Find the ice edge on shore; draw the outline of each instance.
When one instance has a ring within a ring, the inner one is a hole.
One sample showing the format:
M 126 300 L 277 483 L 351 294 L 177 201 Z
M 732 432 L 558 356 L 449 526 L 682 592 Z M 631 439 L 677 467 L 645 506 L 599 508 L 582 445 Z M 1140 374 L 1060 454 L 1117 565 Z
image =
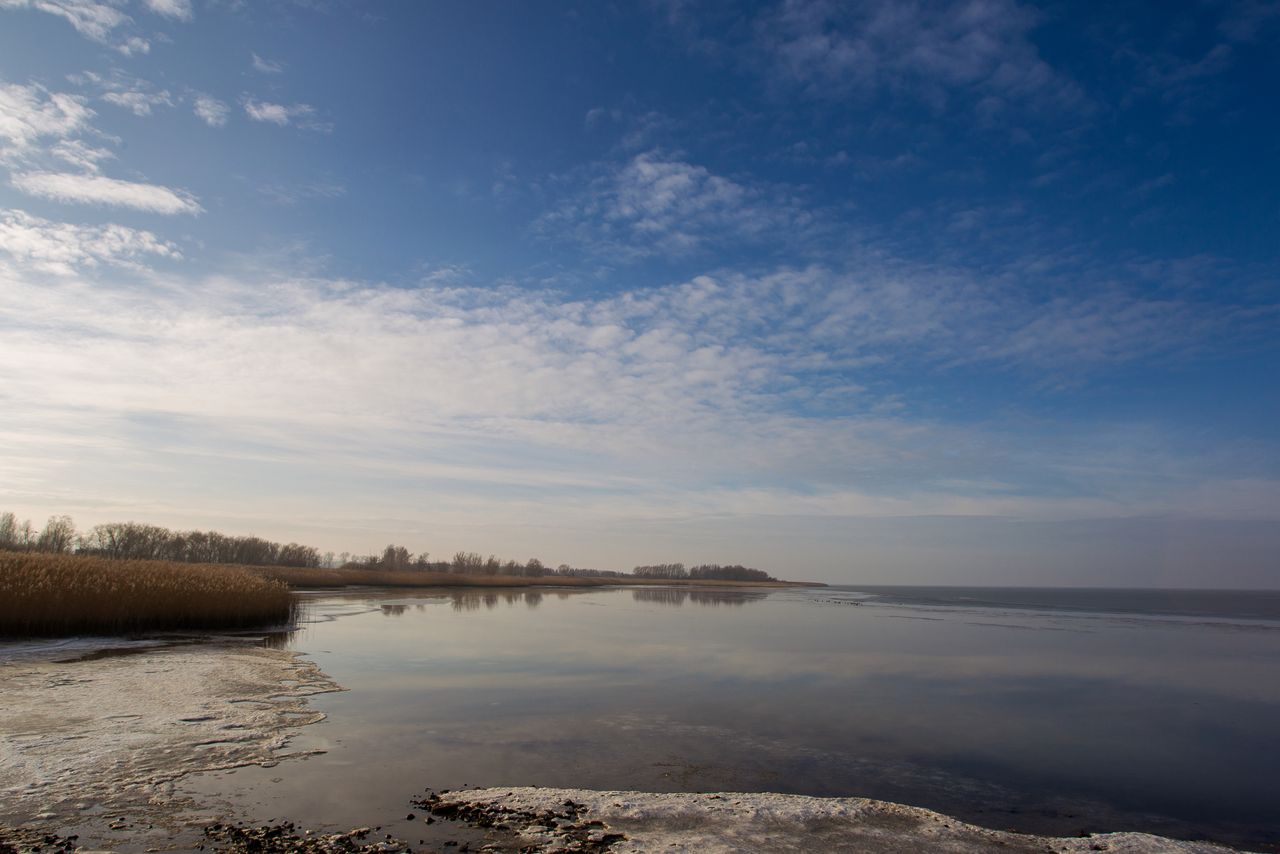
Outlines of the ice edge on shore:
M 518 831 L 536 851 L 558 849 L 569 833 L 622 834 L 626 839 L 611 842 L 607 850 L 616 854 L 695 852 L 710 854 L 756 851 L 785 852 L 840 851 L 881 852 L 988 852 L 994 849 L 1010 852 L 1112 852 L 1116 854 L 1238 854 L 1236 850 L 1212 843 L 1177 840 L 1136 832 L 1096 834 L 1081 838 L 1044 837 L 982 828 L 927 809 L 861 798 L 825 798 L 769 793 L 656 793 L 530 788 L 466 789 L 441 795 L 435 804 L 483 812 L 487 819 Z
M 307 751 L 286 751 L 293 728 L 323 720 L 324 715 L 307 705 L 309 695 L 340 689 L 313 664 L 292 652 L 249 646 L 201 645 L 141 652 L 123 657 L 74 662 L 20 661 L 0 664 L 0 734 L 0 818 L 19 824 L 54 822 L 87 810 L 159 807 L 172 797 L 171 782 L 190 773 L 272 763 Z

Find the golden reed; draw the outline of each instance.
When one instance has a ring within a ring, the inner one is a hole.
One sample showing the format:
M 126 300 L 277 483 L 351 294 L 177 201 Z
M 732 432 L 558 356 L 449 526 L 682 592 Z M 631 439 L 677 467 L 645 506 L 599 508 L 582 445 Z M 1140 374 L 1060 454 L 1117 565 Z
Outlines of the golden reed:
M 78 555 L 0 552 L 0 636 L 20 636 L 125 633 L 148 630 L 230 628 L 266 626 L 287 623 L 292 615 L 292 598 L 287 584 L 237 566 L 177 563 L 162 561 L 124 561 Z

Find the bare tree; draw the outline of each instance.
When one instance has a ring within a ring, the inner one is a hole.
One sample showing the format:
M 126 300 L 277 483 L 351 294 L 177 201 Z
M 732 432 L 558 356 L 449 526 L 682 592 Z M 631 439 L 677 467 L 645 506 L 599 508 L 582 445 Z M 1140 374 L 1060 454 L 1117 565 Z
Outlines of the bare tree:
M 18 524 L 14 512 L 6 512 L 0 515 L 0 549 L 13 549 L 17 547 Z
M 654 565 L 636 566 L 632 574 L 638 577 L 669 579 L 680 579 L 689 578 L 688 573 L 683 563 L 671 563 Z
M 384 550 L 380 563 L 381 568 L 385 570 L 401 570 L 406 569 L 410 566 L 412 555 L 406 548 L 402 546 L 388 545 Z
M 73 520 L 68 515 L 50 517 L 45 527 L 38 536 L 35 546 L 37 550 L 46 552 L 63 553 L 69 551 L 75 539 L 76 534 Z

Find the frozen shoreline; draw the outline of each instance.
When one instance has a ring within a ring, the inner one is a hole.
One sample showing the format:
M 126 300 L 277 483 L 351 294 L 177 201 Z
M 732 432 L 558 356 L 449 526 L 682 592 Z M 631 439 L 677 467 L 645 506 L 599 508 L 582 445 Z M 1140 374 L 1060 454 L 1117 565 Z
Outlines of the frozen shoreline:
M 315 665 L 294 653 L 242 644 L 198 643 L 175 648 L 134 648 L 126 655 L 85 661 L 59 662 L 19 655 L 0 665 L 0 823 L 54 825 L 79 821 L 88 816 L 140 811 L 157 815 L 175 807 L 171 782 L 193 772 L 275 763 L 288 756 L 287 741 L 294 728 L 324 719 L 324 714 L 308 706 L 307 696 L 339 689 Z
M 824 798 L 768 793 L 669 794 L 533 788 L 491 788 L 457 791 L 434 796 L 428 802 L 434 812 L 515 831 L 536 851 L 562 850 L 568 844 L 616 854 L 770 852 L 785 854 L 817 851 L 889 854 L 924 851 L 953 852 L 1081 852 L 1108 851 L 1117 854 L 1227 854 L 1238 850 L 1211 843 L 1181 841 L 1140 833 L 1099 833 L 1086 838 L 1056 838 L 989 830 L 926 809 L 860 798 Z

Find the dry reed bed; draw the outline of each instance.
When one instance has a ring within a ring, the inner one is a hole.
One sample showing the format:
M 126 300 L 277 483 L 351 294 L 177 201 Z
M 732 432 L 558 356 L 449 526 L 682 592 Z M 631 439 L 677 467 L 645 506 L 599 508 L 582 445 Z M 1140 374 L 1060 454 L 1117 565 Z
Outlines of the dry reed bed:
M 0 636 L 53 636 L 83 633 L 126 633 L 146 630 L 232 628 L 288 623 L 292 612 L 292 597 L 287 585 L 237 566 L 174 563 L 161 561 L 122 561 L 75 555 L 2 552 L 0 556 Z

